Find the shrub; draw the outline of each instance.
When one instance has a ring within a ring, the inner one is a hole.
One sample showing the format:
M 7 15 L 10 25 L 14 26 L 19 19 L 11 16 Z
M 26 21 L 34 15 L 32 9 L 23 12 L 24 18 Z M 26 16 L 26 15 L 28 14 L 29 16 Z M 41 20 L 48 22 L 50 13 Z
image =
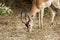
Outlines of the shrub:
M 6 16 L 11 14 L 12 13 L 14 12 L 10 9 L 10 7 L 5 6 L 5 4 L 0 3 L 0 15 Z

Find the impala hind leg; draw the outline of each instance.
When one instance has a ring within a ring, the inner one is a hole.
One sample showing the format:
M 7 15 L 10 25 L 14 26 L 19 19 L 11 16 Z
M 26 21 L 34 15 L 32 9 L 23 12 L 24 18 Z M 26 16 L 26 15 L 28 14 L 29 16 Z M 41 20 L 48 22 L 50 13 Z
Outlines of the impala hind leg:
M 51 25 L 53 25 L 54 17 L 55 19 L 55 13 L 56 15 L 55 11 L 52 11 L 54 10 L 50 7 L 47 7 L 51 10 L 52 16 Z

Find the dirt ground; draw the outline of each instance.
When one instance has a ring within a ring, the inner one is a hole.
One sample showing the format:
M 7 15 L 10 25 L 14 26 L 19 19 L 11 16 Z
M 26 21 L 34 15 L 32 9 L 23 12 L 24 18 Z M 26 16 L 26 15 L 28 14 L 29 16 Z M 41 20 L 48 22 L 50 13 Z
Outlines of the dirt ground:
M 45 15 L 44 18 L 44 25 L 43 30 L 38 28 L 38 18 L 36 17 L 34 21 L 34 24 L 32 32 L 28 32 L 26 26 L 21 22 L 20 18 L 21 17 L 17 15 L 7 16 L 0 16 L 0 40 L 60 40 L 60 13 L 59 15 L 60 11 L 59 9 L 57 13 L 56 12 L 56 17 L 55 18 L 52 26 L 50 26 L 51 17 L 49 13 L 43 14 Z

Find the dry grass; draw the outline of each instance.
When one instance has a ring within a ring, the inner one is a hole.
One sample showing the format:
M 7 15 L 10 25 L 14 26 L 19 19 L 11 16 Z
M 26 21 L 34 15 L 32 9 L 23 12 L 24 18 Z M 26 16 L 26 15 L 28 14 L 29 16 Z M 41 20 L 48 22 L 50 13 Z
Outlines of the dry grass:
M 50 22 L 51 16 L 50 18 L 49 14 L 45 15 L 44 18 L 44 27 L 42 31 L 42 29 L 38 29 L 38 20 L 39 19 L 35 18 L 37 20 L 34 20 L 34 22 L 33 31 L 31 33 L 27 32 L 27 29 L 25 25 L 21 22 L 20 17 L 15 15 L 16 16 L 12 15 L 14 16 L 7 16 L 9 17 L 5 16 L 0 16 L 0 40 L 60 40 L 60 13 L 59 15 L 60 12 L 58 12 L 58 15 L 56 15 L 54 22 L 52 26 L 50 26 Z

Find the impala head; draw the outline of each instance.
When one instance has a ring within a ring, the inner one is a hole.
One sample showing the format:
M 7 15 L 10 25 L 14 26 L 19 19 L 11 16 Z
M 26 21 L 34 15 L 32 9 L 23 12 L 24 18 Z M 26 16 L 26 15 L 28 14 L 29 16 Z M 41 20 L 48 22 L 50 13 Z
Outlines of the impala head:
M 21 18 L 22 24 L 23 22 L 28 29 L 30 25 L 29 25 L 31 20 L 29 14 L 30 13 L 22 13 L 21 11 Z

